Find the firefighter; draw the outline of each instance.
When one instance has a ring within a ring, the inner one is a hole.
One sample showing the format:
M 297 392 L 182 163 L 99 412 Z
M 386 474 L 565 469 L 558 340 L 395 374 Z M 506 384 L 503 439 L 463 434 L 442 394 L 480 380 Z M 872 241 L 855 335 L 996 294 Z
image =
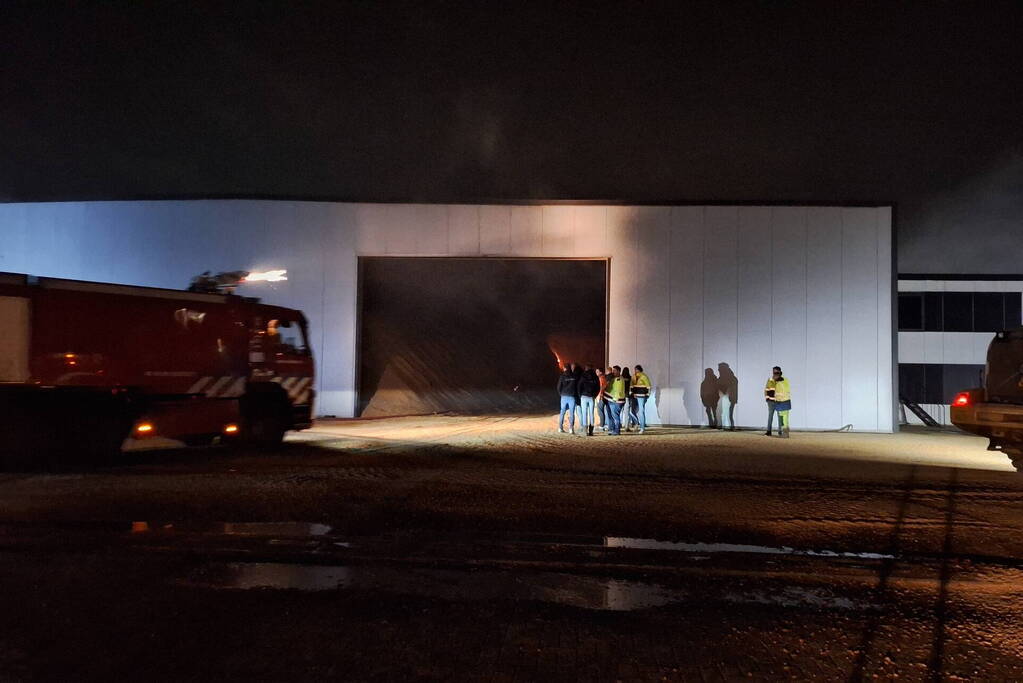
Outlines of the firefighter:
M 265 334 L 268 346 L 272 349 L 276 349 L 280 344 L 281 337 L 279 328 L 280 322 L 276 319 L 272 319 L 268 321 Z
M 767 429 L 765 435 L 772 436 L 772 420 L 775 412 L 778 412 L 778 437 L 789 438 L 789 412 L 791 408 L 791 394 L 789 382 L 782 374 L 782 369 L 778 366 L 773 366 L 772 375 L 767 381 L 765 388 L 765 397 L 767 401 L 769 413 Z

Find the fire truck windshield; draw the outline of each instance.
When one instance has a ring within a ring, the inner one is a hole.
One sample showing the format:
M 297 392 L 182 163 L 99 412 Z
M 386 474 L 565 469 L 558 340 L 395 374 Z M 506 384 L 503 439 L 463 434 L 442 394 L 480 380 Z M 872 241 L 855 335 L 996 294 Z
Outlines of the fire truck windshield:
M 304 331 L 298 322 L 286 320 L 269 320 L 267 327 L 267 339 L 271 345 L 275 346 L 276 353 L 291 355 L 308 355 L 308 349 L 305 340 Z

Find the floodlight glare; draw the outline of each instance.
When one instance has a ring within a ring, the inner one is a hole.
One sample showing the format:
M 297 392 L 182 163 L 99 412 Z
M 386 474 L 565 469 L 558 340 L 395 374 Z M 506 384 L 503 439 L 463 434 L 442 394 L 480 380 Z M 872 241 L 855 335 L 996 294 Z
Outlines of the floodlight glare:
M 264 281 L 269 282 L 278 282 L 287 280 L 287 270 L 280 269 L 282 270 L 272 270 L 261 272 L 251 272 L 242 279 L 245 282 Z

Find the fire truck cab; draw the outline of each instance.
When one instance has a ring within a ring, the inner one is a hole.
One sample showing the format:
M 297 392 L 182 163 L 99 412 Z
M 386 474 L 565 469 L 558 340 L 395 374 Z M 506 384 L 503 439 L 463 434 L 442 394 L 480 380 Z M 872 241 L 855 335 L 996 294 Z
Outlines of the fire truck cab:
M 75 452 L 94 456 L 118 452 L 126 437 L 143 438 L 161 436 L 193 444 L 209 443 L 218 437 L 263 445 L 278 444 L 286 431 L 310 427 L 314 395 L 314 364 L 308 341 L 308 324 L 301 311 L 263 304 L 256 299 L 227 294 L 210 294 L 0 273 L 0 414 L 0 450 L 10 458 L 23 458 Z

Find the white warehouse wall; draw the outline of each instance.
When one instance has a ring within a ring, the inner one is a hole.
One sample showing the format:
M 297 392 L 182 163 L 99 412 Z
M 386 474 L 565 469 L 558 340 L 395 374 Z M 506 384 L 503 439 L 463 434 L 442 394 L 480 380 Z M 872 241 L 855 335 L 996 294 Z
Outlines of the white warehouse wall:
M 370 204 L 247 200 L 197 200 L 0 204 L 0 271 L 182 289 L 200 271 L 288 269 L 288 283 L 248 285 L 245 293 L 304 310 L 309 318 L 318 365 L 319 413 L 352 416 L 355 403 L 357 257 L 362 256 L 492 256 L 610 258 L 609 351 L 612 364 L 643 364 L 655 385 L 655 399 L 648 408 L 652 423 L 705 424 L 699 389 L 704 370 L 727 362 L 739 378 L 738 426 L 761 426 L 767 416 L 761 390 L 773 364 L 781 365 L 793 384 L 793 428 L 892 431 L 894 415 L 893 398 L 892 236 L 890 207 L 531 205 L 460 205 Z

